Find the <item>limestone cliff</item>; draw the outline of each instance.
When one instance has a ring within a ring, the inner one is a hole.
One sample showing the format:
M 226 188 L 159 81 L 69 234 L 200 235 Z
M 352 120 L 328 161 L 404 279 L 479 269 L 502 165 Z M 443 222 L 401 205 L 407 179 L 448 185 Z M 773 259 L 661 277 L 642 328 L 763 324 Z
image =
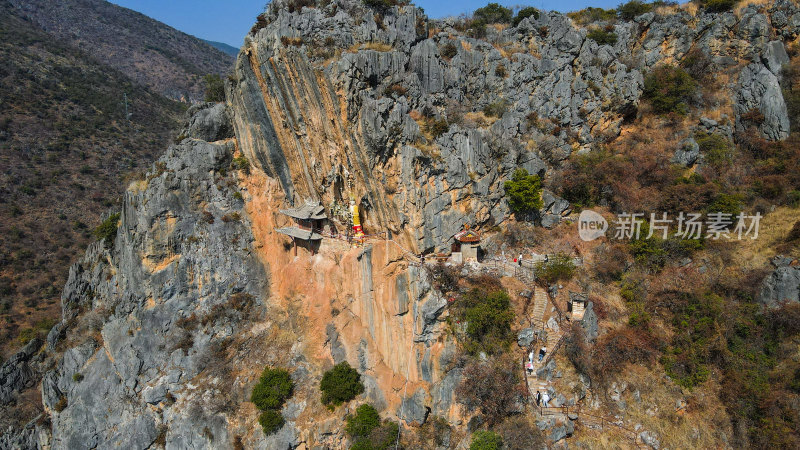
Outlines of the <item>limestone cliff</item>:
M 0 446 L 34 448 L 223 448 L 241 444 L 248 448 L 340 448 L 346 445 L 341 422 L 351 406 L 333 413 L 321 405 L 318 387 L 323 371 L 345 359 L 364 376 L 366 398 L 384 414 L 410 424 L 424 422 L 430 413 L 443 418 L 463 432 L 471 412 L 458 407 L 453 391 L 461 377 L 446 319 L 446 298 L 432 287 L 427 270 L 406 256 L 448 247 L 450 237 L 466 223 L 488 229 L 509 219 L 501 185 L 519 166 L 547 178 L 572 151 L 589 152 L 604 141 L 616 137 L 639 108 L 644 72 L 661 63 L 676 61 L 696 47 L 711 56 L 717 66 L 738 70 L 717 108 L 732 118 L 729 133 L 753 107 L 763 112 L 762 134 L 777 140 L 788 134 L 788 120 L 778 81 L 786 54 L 781 39 L 800 32 L 800 7 L 784 0 L 764 8 L 748 7 L 736 14 L 649 13 L 611 27 L 618 37 L 615 45 L 599 45 L 565 15 L 549 12 L 522 20 L 518 27 L 488 27 L 485 40 L 466 37 L 455 20 L 431 21 L 415 6 L 392 7 L 379 16 L 356 0 L 337 0 L 299 9 L 282 0 L 275 0 L 244 43 L 227 87 L 227 103 L 197 107 L 179 143 L 171 146 L 144 179 L 133 183 L 126 194 L 115 242 L 97 242 L 73 268 L 62 296 L 63 319 L 50 333 L 35 367 L 46 373 L 41 382 L 44 415 L 24 428 L 1 436 Z M 366 233 L 394 236 L 356 249 L 338 239 L 325 239 L 315 254 L 301 247 L 296 257 L 287 237 L 274 230 L 289 222 L 278 210 L 310 199 L 322 202 L 340 233 L 347 224 L 335 211 L 353 196 L 361 206 Z M 288 423 L 276 434 L 265 438 L 248 395 L 265 364 L 289 368 L 298 388 L 282 411 Z M 34 347 L 3 367 L 0 400 L 12 397 L 31 382 L 22 368 L 36 353 Z M 537 221 L 555 225 L 570 205 L 548 192 Z M 233 160 L 243 154 L 253 166 L 249 173 Z M 447 129 L 434 130 L 443 118 Z

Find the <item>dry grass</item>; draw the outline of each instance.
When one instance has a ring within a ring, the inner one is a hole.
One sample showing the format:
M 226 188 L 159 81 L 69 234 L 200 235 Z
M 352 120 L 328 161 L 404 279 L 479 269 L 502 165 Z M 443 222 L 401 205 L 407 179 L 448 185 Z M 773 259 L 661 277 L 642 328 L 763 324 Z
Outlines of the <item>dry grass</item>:
M 509 27 L 509 24 L 504 24 L 496 23 L 498 24 L 494 24 L 488 25 L 495 29 L 498 33 L 502 33 L 501 32 Z
M 740 241 L 733 240 L 736 250 L 733 255 L 734 264 L 741 269 L 754 269 L 767 266 L 770 259 L 776 255 L 775 247 L 784 242 L 794 223 L 800 220 L 800 209 L 785 207 L 779 207 L 769 213 L 761 219 L 758 238 L 754 240 L 747 238 Z M 796 254 L 792 256 L 800 257 Z
M 388 44 L 382 43 L 371 42 L 365 43 L 355 44 L 348 49 L 348 52 L 354 53 L 360 50 L 372 50 L 380 52 L 386 52 L 390 51 L 394 48 Z
M 427 142 L 419 140 L 412 145 L 417 148 L 425 155 L 436 161 L 442 161 L 441 150 L 437 144 L 433 143 L 429 140 Z
M 147 187 L 147 181 L 144 179 L 138 179 L 140 180 L 135 180 L 130 183 L 127 189 L 130 193 L 137 194 L 143 192 Z
M 693 2 L 687 2 L 677 6 L 682 9 L 691 15 L 695 17 L 697 16 L 699 9 L 699 7 L 697 3 Z
M 493 47 L 500 52 L 501 56 L 505 59 L 509 59 L 511 55 L 512 52 L 509 51 L 509 47 L 513 46 L 512 45 L 511 43 L 492 43 Z M 518 44 L 513 44 L 516 45 Z
M 657 15 L 666 16 L 675 14 L 680 10 L 683 5 L 673 5 L 671 6 L 660 6 L 656 8 L 653 12 Z
M 663 378 L 661 374 L 641 366 L 628 365 L 619 377 L 615 380 L 617 389 L 621 391 L 620 400 L 625 403 L 625 408 L 616 412 L 622 419 L 621 425 L 632 431 L 639 424 L 640 430 L 656 433 L 663 448 L 717 448 L 721 433 L 731 437 L 729 420 L 724 408 L 718 401 L 716 384 L 707 383 L 691 392 L 685 391 Z M 571 440 L 575 444 L 584 444 L 591 448 L 633 448 L 631 432 L 613 425 L 607 425 L 601 429 L 592 426 L 598 419 L 584 414 L 578 421 L 575 433 Z M 577 374 L 564 355 L 556 358 L 563 377 L 554 380 L 554 388 L 569 398 L 577 388 Z M 586 413 L 609 417 L 614 408 L 614 401 L 596 392 L 587 392 L 587 398 L 583 400 L 584 407 L 593 399 L 605 404 L 598 411 L 587 409 Z
M 499 119 L 496 117 L 492 117 L 486 116 L 481 110 L 476 112 L 469 112 L 464 115 L 464 122 L 467 126 L 472 125 L 479 128 L 483 128 L 488 127 Z
M 658 373 L 640 366 L 632 366 L 618 382 L 625 382 L 628 387 L 622 397 L 628 406 L 625 411 L 626 423 L 641 424 L 643 429 L 657 433 L 662 447 L 673 448 L 717 448 L 722 433 L 731 437 L 730 421 L 724 407 L 720 402 L 717 393 L 720 387 L 711 381 L 690 391 L 683 391 L 671 382 L 666 380 Z M 634 394 L 637 390 L 641 401 L 637 401 Z
M 772 0 L 746 0 L 740 2 L 734 6 L 733 11 L 737 18 L 741 18 L 742 14 L 742 11 L 746 8 L 751 5 L 760 6 L 764 7 L 772 4 L 775 2 Z

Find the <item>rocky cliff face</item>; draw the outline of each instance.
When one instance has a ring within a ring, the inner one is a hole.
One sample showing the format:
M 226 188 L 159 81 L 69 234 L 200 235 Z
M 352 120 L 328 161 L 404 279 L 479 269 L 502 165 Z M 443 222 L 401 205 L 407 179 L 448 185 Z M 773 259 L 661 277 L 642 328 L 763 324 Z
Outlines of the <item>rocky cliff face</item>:
M 498 185 L 520 166 L 541 176 L 574 151 L 585 152 L 618 135 L 626 118 L 635 117 L 643 86 L 643 73 L 660 64 L 677 62 L 693 49 L 707 54 L 721 73 L 736 72 L 718 109 L 741 127 L 741 115 L 757 109 L 766 117 L 759 128 L 769 140 L 788 137 L 789 122 L 779 83 L 781 66 L 789 61 L 781 39 L 798 35 L 800 11 L 793 2 L 779 1 L 764 10 L 754 6 L 735 13 L 693 15 L 683 10 L 666 15 L 647 14 L 612 26 L 618 41 L 613 45 L 599 45 L 562 13 L 542 13 L 538 19 L 526 18 L 516 28 L 488 27 L 485 40 L 466 37 L 455 20 L 430 21 L 414 6 L 396 7 L 379 16 L 358 2 L 335 2 L 290 13 L 284 2 L 273 2 L 265 15 L 266 26 L 247 38 L 234 68 L 236 81 L 229 88 L 237 134 L 244 152 L 268 175 L 279 180 L 290 202 L 312 197 L 329 206 L 355 194 L 364 208 L 368 227 L 403 234 L 408 245 L 422 252 L 437 249 L 465 223 L 492 225 L 504 221 L 509 212 Z M 444 119 L 450 126 L 436 134 L 425 131 L 427 123 Z M 555 223 L 559 211 L 542 211 L 545 223 Z M 501 117 L 486 117 L 481 111 L 488 107 Z
M 619 40 L 611 47 L 586 38 L 587 31 L 559 13 L 544 13 L 510 28 L 488 27 L 486 40 L 465 37 L 454 20 L 430 21 L 414 6 L 395 7 L 378 15 L 357 1 L 341 0 L 289 12 L 288 2 L 275 0 L 262 18 L 260 29 L 246 39 L 227 90 L 228 105 L 206 105 L 197 109 L 179 144 L 170 147 L 144 180 L 132 184 L 126 195 L 115 242 L 96 243 L 73 269 L 62 297 L 64 319 L 49 333 L 41 367 L 48 370 L 40 386 L 46 416 L 19 432 L 4 434 L 2 444 L 50 448 L 171 447 L 219 448 L 241 443 L 249 448 L 343 447 L 342 412 L 332 414 L 320 405 L 318 386 L 324 370 L 345 359 L 363 375 L 368 400 L 386 415 L 419 424 L 431 413 L 463 428 L 470 413 L 456 406 L 453 392 L 462 372 L 453 362 L 455 347 L 444 326 L 447 300 L 431 286 L 426 270 L 404 259 L 405 249 L 423 253 L 448 246 L 448 239 L 466 223 L 486 227 L 506 221 L 509 213 L 500 184 L 519 166 L 547 178 L 571 152 L 587 152 L 618 135 L 639 106 L 645 71 L 698 49 L 710 55 L 717 66 L 736 73 L 718 107 L 733 124 L 701 124 L 728 133 L 755 107 L 765 116 L 760 130 L 767 138 L 780 139 L 788 133 L 786 109 L 778 83 L 785 54 L 781 40 L 800 32 L 800 8 L 784 0 L 766 8 L 748 7 L 737 13 L 694 15 L 680 9 L 666 15 L 647 14 L 612 26 Z M 356 249 L 335 239 L 325 240 L 315 254 L 301 248 L 295 257 L 287 238 L 274 230 L 288 222 L 277 210 L 309 199 L 321 201 L 332 215 L 353 196 L 360 204 L 367 233 L 392 234 L 395 239 Z M 298 389 L 282 411 L 288 423 L 275 435 L 264 437 L 248 395 L 264 365 L 289 367 Z M 570 205 L 548 192 L 538 219 L 554 225 Z M 7 363 L 3 368 L 2 399 L 23 389 L 24 374 Z M 231 163 L 241 153 L 255 166 L 249 175 Z

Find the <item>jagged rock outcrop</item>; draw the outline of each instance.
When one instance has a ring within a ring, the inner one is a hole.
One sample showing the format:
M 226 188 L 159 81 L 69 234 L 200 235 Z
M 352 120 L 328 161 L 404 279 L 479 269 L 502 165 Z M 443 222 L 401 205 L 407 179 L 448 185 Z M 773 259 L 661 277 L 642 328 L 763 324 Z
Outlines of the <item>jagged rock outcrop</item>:
M 445 247 L 449 238 L 465 224 L 490 225 L 505 221 L 510 213 L 502 198 L 501 184 L 518 166 L 540 175 L 575 150 L 590 151 L 595 142 L 618 135 L 623 121 L 635 116 L 643 85 L 642 72 L 663 63 L 680 59 L 694 48 L 707 53 L 719 68 L 750 61 L 740 74 L 735 107 L 737 127 L 742 128 L 741 116 L 756 108 L 766 117 L 759 128 L 769 139 L 783 139 L 789 134 L 788 116 L 776 74 L 786 57 L 780 41 L 771 40 L 770 14 L 778 15 L 782 28 L 773 32 L 793 37 L 799 31 L 794 19 L 800 11 L 790 2 L 779 2 L 765 13 L 753 5 L 742 10 L 741 18 L 732 13 L 693 15 L 683 10 L 666 16 L 648 13 L 631 22 L 614 23 L 615 45 L 599 45 L 561 13 L 545 13 L 524 19 L 517 27 L 488 28 L 486 40 L 465 37 L 454 20 L 430 21 L 414 6 L 389 7 L 379 18 L 360 2 L 342 0 L 289 13 L 282 1 L 273 2 L 265 14 L 265 26 L 247 38 L 235 68 L 235 82 L 228 87 L 237 135 L 243 151 L 269 175 L 280 180 L 290 203 L 311 197 L 331 206 L 354 196 L 362 206 L 367 227 L 401 235 L 404 242 L 422 252 Z M 675 162 L 690 166 L 698 161 L 692 146 L 676 155 Z M 549 227 L 559 223 L 559 212 L 542 211 L 541 222 Z M 446 120 L 448 129 L 432 136 L 428 129 L 432 120 Z M 480 111 L 491 111 L 497 118 L 481 116 Z
M 680 146 L 676 151 L 671 161 L 671 162 L 689 167 L 697 163 L 701 156 L 699 146 L 692 136 L 681 141 Z
M 594 303 L 590 301 L 587 304 L 583 317 L 580 323 L 583 330 L 584 328 L 585 338 L 589 341 L 593 341 L 599 336 L 599 327 L 597 314 L 594 309 Z
M 758 297 L 759 302 L 771 307 L 777 307 L 783 302 L 800 302 L 800 265 L 797 260 L 791 258 L 780 256 L 776 256 L 772 261 L 775 270 L 764 279 L 762 283 L 761 290 Z
M 242 201 L 233 194 L 237 191 L 225 184 L 220 171 L 229 167 L 234 143 L 230 141 L 214 144 L 188 138 L 168 150 L 143 181 L 135 182 L 126 193 L 117 236 L 112 249 L 101 243 L 93 244 L 82 261 L 73 267 L 62 298 L 66 316 L 73 320 L 60 339 L 55 328 L 50 346 L 63 345 L 70 347 L 42 381 L 42 400 L 51 417 L 53 448 L 86 448 L 120 446 L 145 449 L 158 441 L 171 447 L 209 446 L 209 439 L 229 440 L 227 421 L 220 416 L 230 402 L 230 392 L 221 383 L 225 377 L 224 346 L 255 318 L 262 308 L 270 273 L 249 250 L 252 236 Z
M 225 104 L 221 103 L 203 103 L 190 107 L 187 111 L 188 124 L 181 134 L 182 138 L 193 138 L 208 142 L 213 142 L 235 137 Z
M 15 400 L 15 398 L 20 391 L 31 387 L 36 383 L 37 379 L 35 372 L 31 365 L 42 344 L 40 339 L 34 338 L 19 351 L 6 361 L 0 367 L 0 405 L 6 405 Z
M 772 140 L 780 140 L 788 137 L 790 124 L 786 105 L 782 95 L 781 88 L 777 76 L 761 63 L 757 62 L 749 65 L 743 69 L 739 77 L 740 88 L 736 98 L 737 130 L 744 131 L 741 116 L 750 112 L 759 112 L 765 118 L 758 128 L 765 137 Z
M 378 16 L 357 0 L 336 0 L 290 11 L 286 0 L 274 0 L 244 45 L 226 87 L 227 103 L 195 106 L 180 140 L 126 193 L 115 240 L 93 244 L 72 271 L 62 296 L 63 320 L 48 334 L 46 350 L 54 359 L 41 384 L 43 403 L 52 426 L 52 437 L 34 424 L 0 442 L 24 442 L 23 447 L 51 442 L 52 448 L 159 447 L 218 448 L 240 443 L 248 448 L 343 447 L 342 419 L 358 402 L 369 401 L 386 416 L 421 425 L 432 414 L 464 430 L 473 413 L 459 408 L 454 392 L 463 378 L 456 347 L 447 327 L 447 301 L 411 255 L 446 248 L 453 234 L 467 224 L 487 227 L 506 221 L 510 212 L 501 186 L 518 167 L 546 178 L 573 152 L 590 152 L 601 143 L 618 135 L 626 121 L 636 117 L 646 69 L 679 60 L 695 47 L 709 55 L 718 67 L 743 68 L 731 87 L 736 126 L 755 107 L 766 117 L 759 130 L 771 139 L 782 139 L 790 130 L 778 79 L 785 52 L 774 36 L 795 37 L 800 29 L 800 9 L 782 0 L 769 8 L 745 7 L 740 14 L 647 14 L 611 25 L 618 38 L 614 45 L 599 45 L 567 17 L 554 11 L 523 19 L 517 27 L 488 27 L 485 40 L 465 36 L 454 19 L 431 21 L 414 5 L 391 7 Z M 333 237 L 316 244 L 296 243 L 275 230 L 291 222 L 278 210 L 309 200 L 319 201 L 333 217 L 327 229 L 334 237 L 348 221 L 338 215 L 351 198 L 359 204 L 366 232 L 391 237 L 357 249 Z M 267 438 L 257 424 L 258 411 L 246 400 L 259 373 L 267 365 L 289 367 L 297 389 L 282 411 L 287 424 Z M 320 404 L 318 388 L 323 371 L 344 360 L 361 373 L 366 393 L 334 417 Z M 543 226 L 554 226 L 570 213 L 570 203 L 546 190 L 539 218 Z M 768 302 L 798 295 L 790 276 L 778 275 L 767 279 L 761 296 Z M 27 380 L 22 363 L 3 368 L 2 395 Z M 697 131 L 734 136 L 729 121 L 701 118 Z M 689 139 L 673 161 L 688 166 L 700 161 L 698 145 Z M 575 431 L 571 421 L 545 424 L 556 442 Z M 597 336 L 597 317 L 590 302 L 582 323 L 590 340 Z M 230 163 L 240 152 L 254 165 L 250 176 Z M 561 376 L 552 359 L 536 375 L 548 381 Z M 519 343 L 526 346 L 534 336 L 522 332 Z M 556 404 L 571 402 L 562 395 L 554 398 Z

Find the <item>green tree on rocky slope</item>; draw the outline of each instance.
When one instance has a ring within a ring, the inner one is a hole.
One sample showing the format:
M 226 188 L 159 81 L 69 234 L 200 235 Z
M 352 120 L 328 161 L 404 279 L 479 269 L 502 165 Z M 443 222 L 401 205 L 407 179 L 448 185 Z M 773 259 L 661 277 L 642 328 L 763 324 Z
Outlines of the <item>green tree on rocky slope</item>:
M 529 175 L 526 169 L 520 168 L 515 171 L 512 179 L 505 182 L 504 187 L 511 211 L 518 214 L 526 214 L 537 210 L 542 207 L 541 191 L 541 179 L 536 175 Z

